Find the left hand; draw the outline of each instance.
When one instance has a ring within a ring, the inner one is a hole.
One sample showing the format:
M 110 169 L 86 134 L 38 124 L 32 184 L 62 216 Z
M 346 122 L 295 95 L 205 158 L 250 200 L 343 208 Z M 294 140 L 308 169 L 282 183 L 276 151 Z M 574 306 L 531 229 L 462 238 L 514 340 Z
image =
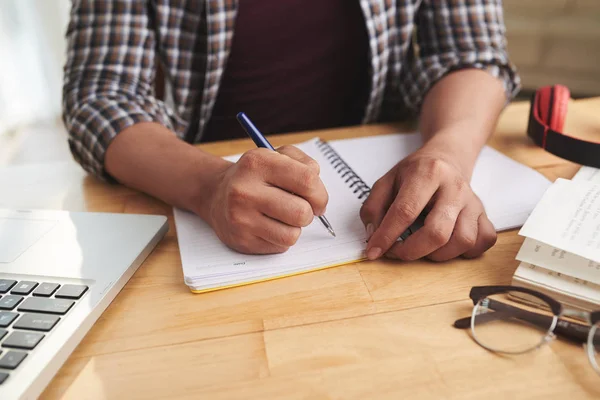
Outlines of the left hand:
M 367 247 L 367 255 L 369 259 L 376 259 L 383 255 L 402 260 L 414 260 L 425 257 L 435 261 L 443 261 L 462 256 L 469 258 L 478 257 L 496 243 L 496 230 L 486 215 L 482 204 L 469 185 L 470 171 L 462 165 L 459 157 L 453 157 L 442 146 L 426 145 L 400 162 L 375 183 L 368 198 L 361 208 L 360 215 L 370 237 Z M 425 208 L 429 210 L 423 226 L 404 241 L 397 242 L 398 238 L 416 219 Z

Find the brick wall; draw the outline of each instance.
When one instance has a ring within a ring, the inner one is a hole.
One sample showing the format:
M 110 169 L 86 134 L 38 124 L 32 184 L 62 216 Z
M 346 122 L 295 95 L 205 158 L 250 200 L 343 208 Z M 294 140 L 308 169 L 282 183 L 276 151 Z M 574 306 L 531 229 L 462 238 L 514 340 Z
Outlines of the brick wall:
M 532 90 L 543 85 L 558 83 L 568 86 L 574 95 L 587 96 L 600 96 L 600 0 L 504 0 L 505 18 L 507 29 L 508 48 L 512 61 L 516 64 L 523 81 L 523 90 Z

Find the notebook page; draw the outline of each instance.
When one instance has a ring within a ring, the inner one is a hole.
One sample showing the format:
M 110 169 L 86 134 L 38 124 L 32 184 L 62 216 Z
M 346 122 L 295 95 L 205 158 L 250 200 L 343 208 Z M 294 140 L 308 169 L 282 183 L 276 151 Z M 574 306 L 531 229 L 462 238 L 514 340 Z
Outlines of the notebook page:
M 498 231 L 521 227 L 545 191 L 550 185 L 550 181 L 538 172 L 515 161 L 486 145 L 482 151 L 476 163 L 471 183 L 472 190 L 480 197 L 490 219 Z M 417 133 L 393 134 L 328 142 L 370 187 L 401 160 L 419 148 L 422 143 L 421 135 Z
M 175 220 L 186 282 L 193 285 L 195 280 L 210 279 L 217 283 L 239 275 L 245 278 L 298 268 L 311 268 L 323 266 L 333 262 L 352 261 L 362 258 L 365 246 L 366 234 L 359 216 L 361 202 L 352 193 L 316 146 L 317 139 L 296 146 L 319 162 L 321 166 L 321 177 L 328 191 L 329 199 L 326 215 L 338 237 L 332 237 L 317 218 L 308 227 L 304 228 L 298 242 L 285 253 L 273 255 L 246 255 L 233 251 L 221 242 L 208 224 L 192 213 L 178 209 L 174 209 Z M 234 156 L 227 158 L 234 161 L 240 156 Z

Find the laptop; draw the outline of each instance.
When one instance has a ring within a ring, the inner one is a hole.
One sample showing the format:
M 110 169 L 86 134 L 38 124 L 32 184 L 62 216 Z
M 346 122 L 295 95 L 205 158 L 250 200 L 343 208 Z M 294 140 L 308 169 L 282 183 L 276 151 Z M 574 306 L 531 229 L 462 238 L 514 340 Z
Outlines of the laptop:
M 0 399 L 33 399 L 38 397 L 84 336 L 142 263 L 168 231 L 167 218 L 163 216 L 35 210 L 0 210 Z

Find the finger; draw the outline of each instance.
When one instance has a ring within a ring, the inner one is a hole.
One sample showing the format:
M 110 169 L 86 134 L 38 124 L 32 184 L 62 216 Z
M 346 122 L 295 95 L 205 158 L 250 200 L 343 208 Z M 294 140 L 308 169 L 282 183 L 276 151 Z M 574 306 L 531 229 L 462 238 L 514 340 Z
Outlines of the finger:
M 287 251 L 290 247 L 277 245 L 267 241 L 262 238 L 246 234 L 232 238 L 232 244 L 228 244 L 229 247 L 238 252 L 244 254 L 262 255 L 271 254 L 279 254 Z
M 477 242 L 478 234 L 478 218 L 482 211 L 476 212 L 470 211 L 466 208 L 464 208 L 459 215 L 452 235 L 448 243 L 427 256 L 430 260 L 439 262 L 453 259 L 462 255 L 473 248 Z
M 365 227 L 367 234 L 367 240 L 369 240 L 375 230 L 375 228 L 379 226 L 385 214 L 394 200 L 394 174 L 386 174 L 374 184 L 367 198 L 360 209 L 360 217 Z
M 269 184 L 280 188 L 296 195 L 300 196 L 310 203 L 313 210 L 313 214 L 319 216 L 324 214 L 328 199 L 328 193 L 318 174 L 313 167 L 310 167 L 305 164 L 290 157 L 276 152 L 263 149 L 255 149 L 244 154 L 238 162 L 244 171 L 261 176 L 264 181 Z
M 490 221 L 485 213 L 484 213 L 479 216 L 478 223 L 478 235 L 477 240 L 475 244 L 471 250 L 467 251 L 464 255 L 465 258 L 473 258 L 478 257 L 481 255 L 495 244 L 497 239 L 497 234 L 495 229 L 491 221 Z
M 290 145 L 288 145 L 277 148 L 277 152 L 285 155 L 291 158 L 304 164 L 314 171 L 317 175 L 320 174 L 320 165 L 316 160 L 309 156 L 301 150 L 294 146 Z
M 377 258 L 384 254 L 396 243 L 397 239 L 417 218 L 439 187 L 437 180 L 427 179 L 421 179 L 415 177 L 401 183 L 395 199 L 387 211 L 381 223 L 377 228 L 371 237 L 367 246 L 367 257 L 372 260 Z
M 255 203 L 258 211 L 267 216 L 291 226 L 298 227 L 305 227 L 311 224 L 314 219 L 314 214 L 311 205 L 304 199 L 276 187 L 270 186 L 266 186 L 256 194 L 257 196 Z
M 301 228 L 290 226 L 264 215 L 258 215 L 252 220 L 256 223 L 251 227 L 251 232 L 256 236 L 264 240 L 277 246 L 286 247 L 292 247 L 297 241 L 301 234 Z
M 426 256 L 442 247 L 448 243 L 454 230 L 457 219 L 464 205 L 460 198 L 455 191 L 444 190 L 440 190 L 438 197 L 434 202 L 431 210 L 425 218 L 423 227 L 418 230 L 404 241 L 396 243 L 389 251 L 390 255 L 396 258 L 404 260 L 415 260 Z

